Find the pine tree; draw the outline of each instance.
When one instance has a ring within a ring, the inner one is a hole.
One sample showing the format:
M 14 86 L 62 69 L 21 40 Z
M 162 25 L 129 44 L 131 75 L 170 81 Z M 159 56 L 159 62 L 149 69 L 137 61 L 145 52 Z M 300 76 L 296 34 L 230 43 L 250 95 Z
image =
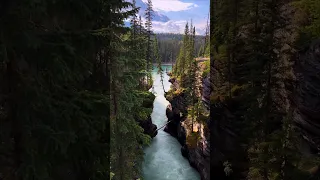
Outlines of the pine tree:
M 187 51 L 189 50 L 188 45 L 189 47 L 189 29 L 188 22 L 185 27 L 184 35 L 183 40 L 183 50 L 182 48 L 183 57 L 181 59 L 179 66 L 181 70 L 180 73 L 181 76 L 184 76 L 187 63 Z
M 173 69 L 173 54 L 171 50 L 170 57 L 171 58 L 169 58 L 171 63 L 172 71 Z
M 8 102 L 6 106 L 1 107 L 1 127 L 6 129 L 1 131 L 0 159 L 6 164 L 0 166 L 0 174 L 10 179 L 108 179 L 110 175 L 109 170 L 109 129 L 109 112 L 108 90 L 109 86 L 101 82 L 108 82 L 108 67 L 105 57 L 105 45 L 109 44 L 107 31 L 103 29 L 110 24 L 108 14 L 120 18 L 123 14 L 114 13 L 107 2 L 95 1 L 89 3 L 82 1 L 73 2 L 78 9 L 71 10 L 64 6 L 64 1 L 56 1 L 55 3 L 30 1 L 26 5 L 24 1 L 6 4 L 1 4 L 2 19 L 0 23 L 2 28 L 0 43 L 2 47 L 0 54 L 5 58 L 4 64 L 9 68 L 1 69 L 1 83 L 7 86 L 1 88 L 1 103 Z M 114 8 L 126 7 L 126 3 L 118 3 Z M 11 26 L 3 26 L 10 20 Z M 119 25 L 118 21 L 113 23 Z M 3 157 L 5 151 L 6 157 Z
M 139 79 L 145 78 L 145 69 L 143 65 L 148 64 L 142 55 L 145 50 L 146 43 L 144 39 L 144 30 L 140 25 L 140 34 L 135 39 L 127 37 L 127 34 L 120 36 L 118 45 L 114 47 L 114 56 L 111 64 L 113 65 L 111 71 L 112 76 L 111 83 L 112 90 L 111 93 L 111 97 L 113 101 L 112 107 L 114 111 L 114 118 L 112 131 L 115 137 L 112 146 L 113 157 L 111 159 L 114 165 L 113 168 L 114 175 L 115 180 L 120 179 L 129 179 L 141 176 L 141 172 L 140 168 L 143 160 L 143 149 L 137 147 L 146 145 L 150 141 L 150 137 L 144 134 L 143 135 L 143 130 L 138 124 L 135 117 L 141 117 L 140 114 L 145 112 L 150 113 L 148 109 L 147 112 L 142 106 L 145 100 L 145 96 L 148 98 L 145 94 L 146 89 L 139 86 Z M 143 48 L 134 48 L 136 44 L 140 44 Z
M 151 70 L 152 66 L 151 53 L 151 45 L 152 27 L 152 20 L 154 11 L 153 10 L 152 2 L 153 1 L 149 0 L 147 2 L 147 7 L 145 11 L 145 15 L 146 19 L 145 26 L 147 30 L 147 45 L 146 56 L 147 64 L 148 80 L 149 84 L 151 81 Z
M 190 88 L 190 97 L 191 101 L 190 104 L 192 107 L 192 133 L 193 131 L 194 120 L 196 119 L 196 105 L 198 98 L 198 90 L 197 92 L 198 87 L 197 80 L 198 80 L 197 73 L 200 73 L 197 71 L 199 71 L 197 62 L 194 60 L 191 65 L 190 69 L 190 73 L 188 78 L 190 78 L 190 87 L 187 88 Z
M 131 8 L 132 4 L 124 1 L 76 1 L 71 3 L 77 8 L 71 9 L 65 6 L 65 1 L 59 0 L 54 2 L 31 1 L 27 3 L 23 2 L 17 2 L 5 4 L 1 3 L 1 27 L 0 48 L 1 61 L 7 68 L 0 68 L 0 81 L 7 86 L 1 86 L 0 129 L 0 161 L 5 163 L 0 165 L 0 174 L 4 175 L 6 179 L 40 180 L 45 179 L 90 179 L 94 180 L 103 179 L 130 179 L 139 174 L 139 164 L 143 159 L 143 150 L 137 148 L 147 143 L 151 139 L 143 134 L 143 130 L 134 119 L 135 107 L 141 107 L 143 101 L 140 97 L 147 92 L 138 87 L 138 80 L 144 76 L 142 65 L 145 60 L 136 54 L 142 53 L 132 48 L 139 39 L 130 37 L 130 29 L 122 27 L 124 20 L 135 14 L 136 10 L 117 11 L 121 9 Z M 9 21 L 11 26 L 5 26 Z M 108 139 L 111 139 L 111 147 Z M 111 79 L 111 88 L 109 83 Z
M 226 106 L 232 106 L 233 113 L 237 116 L 239 120 L 231 124 L 240 133 L 239 140 L 249 144 L 249 148 L 248 152 L 250 159 L 250 163 L 249 179 L 273 179 L 277 178 L 284 179 L 293 177 L 290 171 L 296 171 L 294 165 L 298 160 L 299 153 L 293 153 L 289 150 L 290 158 L 281 153 L 289 149 L 279 146 L 280 142 L 286 142 L 285 146 L 290 147 L 295 141 L 289 137 L 288 130 L 289 126 L 285 117 L 289 113 L 280 106 L 277 98 L 279 89 L 278 82 L 285 81 L 278 76 L 282 73 L 282 67 L 279 67 L 279 55 L 274 51 L 282 48 L 281 43 L 277 36 L 278 29 L 284 29 L 285 24 L 281 12 L 282 2 L 274 1 L 255 0 L 249 1 L 231 0 L 229 1 L 215 1 L 217 9 L 214 12 L 214 19 L 210 22 L 214 22 L 213 39 L 211 46 L 214 50 L 214 86 L 215 84 L 214 93 L 217 94 L 227 95 L 232 99 L 223 101 Z M 241 105 L 228 104 L 237 101 L 241 102 Z M 282 128 L 279 128 L 279 124 L 282 124 Z
M 135 13 L 132 17 L 131 21 L 130 21 L 132 29 L 132 38 L 134 39 L 136 38 L 137 30 L 137 23 L 138 23 L 136 14 Z M 136 0 L 132 0 L 132 6 L 133 10 L 138 11 L 139 11 L 140 8 L 137 8 L 136 5 Z
M 208 52 L 207 49 L 209 45 L 210 47 L 210 41 L 209 37 L 210 33 L 209 18 L 210 17 L 208 13 L 208 15 L 205 34 L 205 39 L 203 48 L 204 48 L 202 52 L 204 54 L 201 54 L 203 58 L 204 57 L 209 57 L 207 53 Z
M 183 45 L 180 49 L 179 54 L 177 58 L 176 62 L 174 66 L 174 71 L 173 71 L 176 76 L 180 76 L 181 74 L 182 69 L 181 69 L 183 61 L 184 61 L 184 49 Z
M 158 73 L 160 75 L 160 79 L 162 84 L 162 87 L 165 94 L 166 92 L 164 87 L 163 78 L 163 71 L 162 67 L 161 58 L 159 52 L 158 41 L 156 36 L 155 35 L 154 47 L 154 51 L 152 51 L 156 54 L 154 56 L 157 63 Z
M 141 78 L 140 86 L 147 90 L 149 89 L 149 86 L 152 81 L 148 80 L 149 75 L 150 77 L 150 72 L 145 68 L 148 66 L 148 63 L 146 59 L 147 45 L 147 40 L 145 39 L 147 32 L 147 31 L 143 26 L 143 22 L 141 16 L 139 16 L 138 24 L 139 28 L 138 31 L 138 35 L 136 39 L 136 44 L 139 46 L 137 47 L 139 50 L 138 57 L 143 60 L 144 64 L 141 64 L 141 66 L 145 67 L 144 71 L 146 75 Z
M 204 46 L 202 46 L 204 45 L 200 46 L 200 48 L 198 52 L 198 57 L 204 57 L 205 49 L 204 51 Z

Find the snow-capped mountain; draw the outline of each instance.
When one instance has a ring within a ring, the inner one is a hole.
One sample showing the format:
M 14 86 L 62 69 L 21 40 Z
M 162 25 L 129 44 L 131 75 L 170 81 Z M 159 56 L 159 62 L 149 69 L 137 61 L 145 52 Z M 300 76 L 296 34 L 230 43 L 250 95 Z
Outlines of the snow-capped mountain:
M 167 22 L 170 20 L 166 15 L 159 13 L 161 12 L 155 11 L 154 10 L 153 17 L 153 21 L 166 22 Z M 145 11 L 147 8 L 147 4 L 145 3 L 141 0 L 136 0 L 136 6 L 139 7 L 140 7 L 140 9 L 138 15 L 144 17 Z
M 168 22 L 170 20 L 167 16 L 156 11 L 154 11 L 153 21 L 164 22 Z
M 201 5 L 200 1 L 196 2 L 200 4 L 200 8 L 197 4 L 191 3 L 185 3 L 179 0 L 174 0 L 166 1 L 166 4 L 162 4 L 162 0 L 153 0 L 153 6 L 154 11 L 152 21 L 152 28 L 155 33 L 184 33 L 185 24 L 192 19 L 196 28 L 196 35 L 205 35 L 206 18 L 207 20 L 206 10 L 210 1 L 208 0 L 204 0 Z M 145 12 L 147 8 L 147 3 L 146 5 L 147 0 L 136 0 L 136 7 L 140 7 L 139 11 L 136 16 L 142 16 L 143 25 L 146 21 L 145 16 Z M 128 18 L 125 22 L 125 26 L 130 26 L 130 21 Z M 128 0 L 126 1 L 132 2 L 132 0 Z

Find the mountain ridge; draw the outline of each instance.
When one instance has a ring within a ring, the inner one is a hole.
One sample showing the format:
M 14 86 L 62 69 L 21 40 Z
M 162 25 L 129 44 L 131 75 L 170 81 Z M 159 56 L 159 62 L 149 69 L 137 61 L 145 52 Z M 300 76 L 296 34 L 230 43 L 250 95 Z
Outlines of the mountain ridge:
M 157 11 L 154 11 L 153 16 L 153 21 L 166 22 L 170 21 L 170 18 L 163 14 Z M 136 6 L 139 7 L 140 7 L 138 14 L 140 16 L 144 17 L 145 10 L 147 9 L 147 4 L 145 3 L 141 0 L 136 0 Z

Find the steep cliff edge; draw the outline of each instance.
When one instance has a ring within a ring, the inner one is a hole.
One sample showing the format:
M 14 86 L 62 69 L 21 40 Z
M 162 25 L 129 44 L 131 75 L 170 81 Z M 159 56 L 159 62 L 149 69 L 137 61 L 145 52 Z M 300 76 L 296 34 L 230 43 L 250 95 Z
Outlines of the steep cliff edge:
M 142 107 L 138 107 L 140 108 L 136 110 L 136 114 L 134 114 L 134 117 L 135 119 L 138 123 L 144 130 L 144 134 L 146 134 L 150 136 L 152 138 L 156 136 L 157 134 L 157 130 L 156 132 L 157 127 L 156 125 L 152 123 L 151 116 L 152 111 L 153 107 L 153 102 L 155 98 L 155 96 L 150 92 L 149 92 L 142 95 L 143 97 Z
M 286 27 L 275 32 L 279 46 L 276 50 L 279 59 L 278 63 L 272 67 L 277 70 L 274 76 L 278 79 L 277 83 L 277 89 L 272 92 L 272 98 L 277 104 L 280 111 L 287 115 L 290 110 L 293 110 L 293 120 L 300 130 L 296 133 L 300 135 L 296 139 L 304 139 L 299 146 L 300 150 L 296 149 L 297 154 L 302 153 L 302 161 L 308 162 L 306 167 L 299 165 L 295 166 L 305 173 L 309 173 L 314 177 L 315 174 L 319 174 L 319 166 L 309 162 L 306 158 L 314 159 L 319 158 L 320 144 L 320 49 L 320 40 L 316 40 L 309 44 L 302 50 L 297 52 L 294 45 L 299 35 L 296 22 L 291 22 L 296 9 L 286 3 L 282 8 L 282 16 L 288 17 Z M 242 144 L 239 136 L 237 124 L 241 121 L 241 117 L 233 107 L 240 107 L 239 103 L 229 102 L 211 104 L 211 115 L 212 121 L 210 124 L 210 129 L 213 147 L 212 146 L 211 176 L 220 179 L 246 179 L 249 166 L 247 158 L 246 145 Z M 230 176 L 226 176 L 225 169 L 223 165 L 225 161 L 231 162 L 233 171 Z M 242 32 L 243 38 L 246 38 L 245 33 L 247 32 Z M 315 167 L 307 169 L 308 166 L 315 166 Z M 215 73 L 212 69 L 213 77 L 215 77 Z
M 310 145 L 309 153 L 316 154 L 320 153 L 320 39 L 314 41 L 308 46 L 306 48 L 299 52 L 294 68 L 296 76 L 296 86 L 294 92 L 294 100 L 293 102 L 295 106 L 294 113 L 294 120 L 301 130 L 302 136 Z
M 239 121 L 239 118 L 236 117 L 233 112 L 234 110 L 227 105 L 231 104 L 236 105 L 232 102 L 225 104 L 219 102 L 211 104 L 210 123 L 210 130 L 212 139 L 211 142 L 214 146 L 212 147 L 211 168 L 211 176 L 221 180 L 242 180 L 246 179 L 246 175 L 248 171 L 248 161 L 246 151 L 244 145 L 242 145 L 240 140 L 239 133 L 236 128 L 234 122 Z M 232 173 L 227 176 L 227 169 L 228 164 L 231 164 Z
M 167 117 L 169 122 L 166 126 L 164 130 L 168 133 L 177 138 L 181 145 L 181 151 L 182 155 L 188 159 L 190 163 L 190 165 L 199 171 L 202 180 L 210 180 L 210 133 L 208 124 L 209 120 L 209 110 L 210 84 L 209 75 L 202 79 L 201 76 L 198 76 L 199 84 L 201 81 L 201 87 L 200 89 L 201 93 L 202 105 L 204 109 L 202 114 L 197 120 L 193 122 L 191 118 L 188 114 L 187 104 L 187 100 L 188 96 L 186 95 L 185 91 L 180 89 L 178 80 L 175 78 L 171 78 L 169 81 L 172 83 L 171 90 L 166 96 L 166 97 L 170 103 L 166 110 Z M 192 122 L 193 124 L 193 132 L 191 132 Z

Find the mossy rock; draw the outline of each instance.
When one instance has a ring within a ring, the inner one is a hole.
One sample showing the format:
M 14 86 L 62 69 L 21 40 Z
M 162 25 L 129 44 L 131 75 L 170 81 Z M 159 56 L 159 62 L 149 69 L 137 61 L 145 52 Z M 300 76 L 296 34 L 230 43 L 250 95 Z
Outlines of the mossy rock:
M 206 61 L 205 63 L 204 61 L 205 67 L 205 68 L 203 72 L 202 73 L 202 77 L 207 77 L 210 73 L 210 61 Z
M 152 108 L 147 108 L 142 107 L 138 108 L 138 109 L 134 115 L 135 119 L 140 120 L 147 120 L 152 112 Z
M 196 147 L 199 140 L 201 138 L 198 132 L 190 132 L 187 136 L 186 141 L 186 145 L 187 143 L 188 147 L 194 148 Z
M 145 92 L 147 93 L 143 93 L 143 102 L 142 106 L 144 107 L 151 108 L 153 107 L 153 103 L 155 98 L 155 95 L 154 94 L 150 92 Z
M 172 90 L 172 89 L 167 92 L 165 97 L 167 97 L 165 98 L 169 101 L 172 101 L 174 97 L 180 96 L 182 93 L 185 93 L 185 89 L 184 88 L 180 88 L 176 90 Z

